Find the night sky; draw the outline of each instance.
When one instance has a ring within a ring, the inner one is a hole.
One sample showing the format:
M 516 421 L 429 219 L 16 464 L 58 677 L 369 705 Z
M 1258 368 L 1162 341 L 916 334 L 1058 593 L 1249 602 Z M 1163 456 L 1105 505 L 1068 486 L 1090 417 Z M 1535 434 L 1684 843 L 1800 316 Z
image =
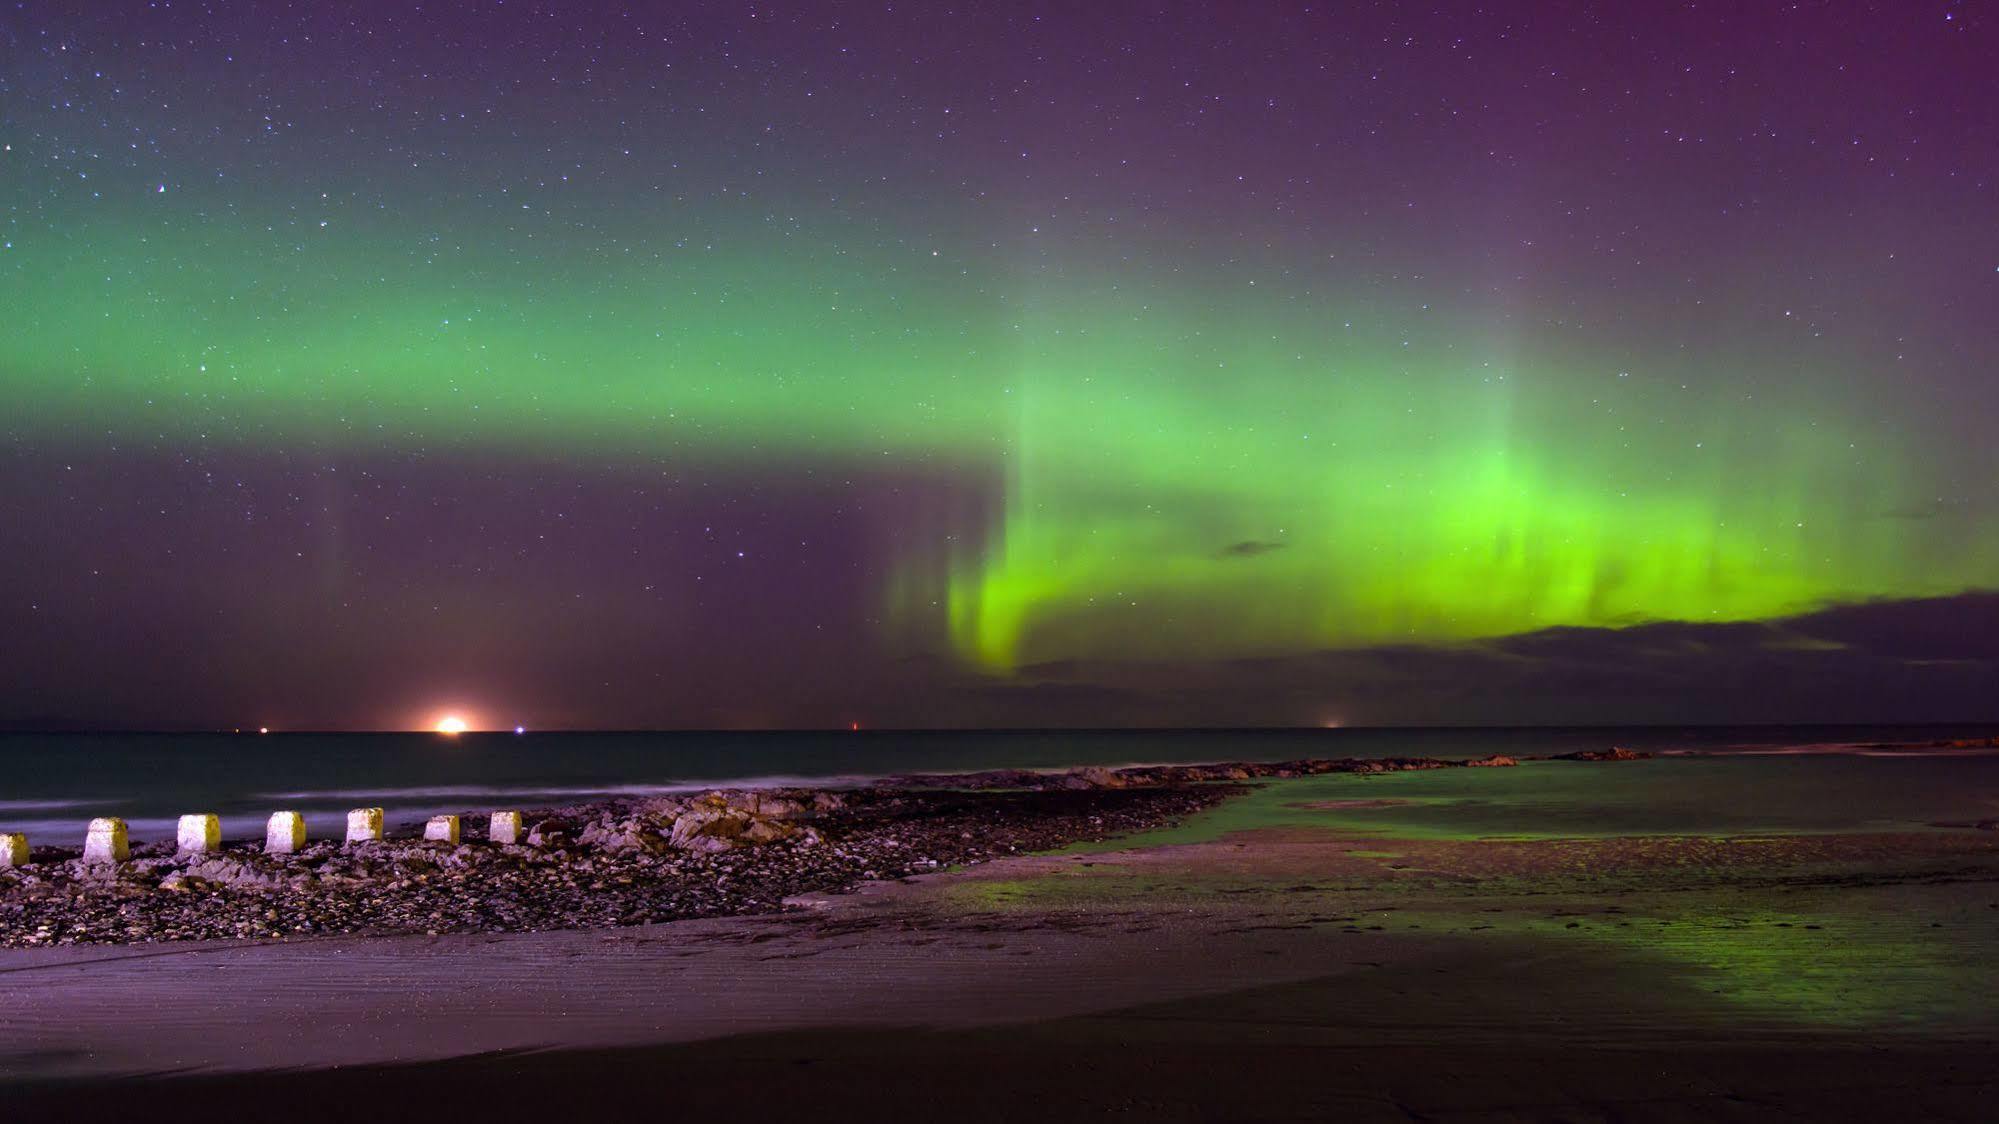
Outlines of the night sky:
M 418 727 L 455 708 L 484 726 L 589 727 L 1999 719 L 1999 566 L 1999 20 L 1971 3 L 1517 4 L 127 3 L 93 0 L 0 9 L 0 720 L 14 725 Z

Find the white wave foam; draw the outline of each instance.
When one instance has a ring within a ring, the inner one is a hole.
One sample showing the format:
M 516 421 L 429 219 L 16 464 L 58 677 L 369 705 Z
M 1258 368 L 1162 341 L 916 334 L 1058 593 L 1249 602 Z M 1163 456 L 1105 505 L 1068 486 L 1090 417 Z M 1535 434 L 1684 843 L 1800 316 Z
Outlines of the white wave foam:
M 81 818 L 44 818 L 6 821 L 6 830 L 28 834 L 31 845 L 51 844 L 80 847 L 85 837 L 87 821 Z M 143 842 L 158 838 L 173 838 L 178 820 L 167 819 L 135 818 L 126 820 L 130 838 L 135 842 Z
M 1794 745 L 1743 745 L 1708 748 L 1676 748 L 1658 750 L 1662 755 L 1701 757 L 1843 756 L 1881 758 L 1958 758 L 1999 756 L 1999 746 L 1962 746 L 1898 745 L 1878 743 L 1810 743 Z
M 760 776 L 669 781 L 652 784 L 609 784 L 592 786 L 560 785 L 458 785 L 415 787 L 350 788 L 251 794 L 256 799 L 287 801 L 377 800 L 403 803 L 428 800 L 471 799 L 498 797 L 536 797 L 554 799 L 668 795 L 724 789 L 760 789 L 798 787 L 829 788 L 857 787 L 877 778 L 869 775 L 836 775 L 820 776 L 768 775 Z

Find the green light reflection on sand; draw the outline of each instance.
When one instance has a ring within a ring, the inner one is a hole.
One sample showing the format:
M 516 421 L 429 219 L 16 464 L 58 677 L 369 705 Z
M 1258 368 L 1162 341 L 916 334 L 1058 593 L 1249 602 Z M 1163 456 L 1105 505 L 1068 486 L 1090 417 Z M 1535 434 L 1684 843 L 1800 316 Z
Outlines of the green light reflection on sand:
M 1485 876 L 1455 887 L 1421 870 L 1356 879 L 1350 870 L 1309 896 L 1279 895 L 1280 885 L 1309 880 L 1297 875 L 1211 874 L 1088 860 L 1113 851 L 1232 841 L 1255 847 L 1247 832 L 1304 830 L 1396 840 L 1498 841 L 1603 838 L 1653 833 L 1611 830 L 1616 802 L 1562 818 L 1562 832 L 1509 832 L 1532 807 L 1509 805 L 1509 796 L 1549 780 L 1620 783 L 1637 775 L 1550 762 L 1504 770 L 1449 770 L 1364 776 L 1343 775 L 1272 782 L 1171 828 L 1065 849 L 1076 862 L 1036 878 L 965 882 L 948 893 L 960 908 L 1003 911 L 1187 905 L 1352 913 L 1394 902 L 1391 929 L 1420 927 L 1426 934 L 1512 938 L 1620 953 L 1613 971 L 1636 973 L 1635 985 L 1703 1021 L 1759 1018 L 1795 1028 L 1942 1032 L 1998 1024 L 1999 967 L 1978 953 L 1993 946 L 1981 912 L 1955 913 L 1947 890 L 1851 873 L 1855 884 L 1828 887 L 1818 875 L 1799 870 L 1797 883 L 1762 884 L 1782 872 L 1745 853 L 1748 867 L 1622 870 L 1563 864 L 1543 872 Z M 1719 839 L 1758 851 L 1782 840 L 1661 832 L 1657 835 Z M 1387 863 L 1404 856 L 1386 849 L 1341 849 L 1345 857 Z M 1491 792 L 1490 799 L 1468 799 L 1456 790 L 1470 781 Z M 1578 958 L 1578 971 L 1597 970 L 1598 957 Z M 1604 820 L 1595 831 L 1574 830 L 1590 817 Z M 1760 870 L 1757 886 L 1737 878 Z M 1787 908 L 1769 908 L 1778 895 Z
M 1246 794 L 1169 828 L 1076 849 L 1080 851 L 1208 842 L 1239 832 L 1263 830 L 1316 830 L 1345 834 L 1434 841 L 1595 839 L 1626 837 L 1676 837 L 1741 840 L 1762 836 L 1887 831 L 1932 831 L 1934 819 L 1979 815 L 1982 804 L 1953 805 L 1951 792 L 1932 777 L 1913 782 L 1893 763 L 1860 759 L 1819 762 L 1806 771 L 1749 757 L 1667 757 L 1611 765 L 1535 760 L 1500 768 L 1449 768 L 1370 775 L 1338 774 L 1263 782 Z M 1855 804 L 1856 791 L 1870 794 L 1864 806 Z
M 1303 897 L 1287 896 L 1268 883 L 1233 885 L 1230 878 L 1159 875 L 1106 865 L 1058 870 L 1039 877 L 968 881 L 946 888 L 945 901 L 971 912 L 1087 911 L 1093 908 L 1183 910 L 1189 906 L 1248 911 L 1281 928 L 1286 911 L 1330 941 L 1362 928 L 1465 941 L 1522 939 L 1575 955 L 1573 970 L 1582 976 L 1609 971 L 1619 978 L 1615 986 L 1592 987 L 1579 977 L 1579 996 L 1630 995 L 1636 1017 L 1690 1018 L 1698 1024 L 1740 1025 L 1744 1019 L 1811 1030 L 1948 1033 L 1995 1025 L 1991 995 L 1999 992 L 1999 972 L 1976 956 L 1974 944 L 1957 944 L 1902 911 L 1874 917 L 1853 909 L 1814 913 L 1744 908 L 1736 888 L 1664 895 L 1637 912 L 1602 912 L 1606 901 L 1629 902 L 1628 896 L 1563 893 L 1519 898 L 1502 910 L 1464 908 L 1470 901 L 1395 894 L 1392 885 L 1356 887 Z M 1547 911 L 1565 904 L 1587 912 Z
M 1927 936 L 1910 917 L 1831 916 L 1777 911 L 1722 911 L 1695 900 L 1687 913 L 1667 918 L 1647 918 L 1625 929 L 1593 925 L 1549 931 L 1595 942 L 1609 942 L 1678 969 L 1681 982 L 1741 1008 L 1793 1022 L 1831 1029 L 1937 1030 L 1992 1023 L 1993 973 L 1938 936 Z
M 1402 838 L 1463 839 L 1496 837 L 1494 833 L 1475 830 L 1477 825 L 1456 826 L 1462 812 L 1477 803 L 1455 795 L 1425 793 L 1422 781 L 1456 769 L 1366 776 L 1345 774 L 1281 780 L 1253 785 L 1249 792 L 1172 826 L 1111 840 L 1077 844 L 1057 853 L 1094 853 L 1138 847 L 1180 845 L 1212 842 L 1240 832 L 1301 829 Z

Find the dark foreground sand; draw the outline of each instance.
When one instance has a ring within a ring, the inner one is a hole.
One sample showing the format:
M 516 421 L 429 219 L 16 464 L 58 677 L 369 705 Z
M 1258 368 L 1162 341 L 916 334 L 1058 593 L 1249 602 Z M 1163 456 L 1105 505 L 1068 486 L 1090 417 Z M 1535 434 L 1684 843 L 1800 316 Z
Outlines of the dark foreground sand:
M 1999 1093 L 1999 841 L 1989 831 L 1730 841 L 1689 839 L 1498 842 L 1364 838 L 1294 828 L 1124 851 L 1011 859 L 814 900 L 797 912 L 600 931 L 18 950 L 0 956 L 0 1115 L 7 1119 L 435 1119 L 447 1117 L 1009 1120 L 1374 1120 L 1987 1119 Z
M 1422 1042 L 1358 1043 L 1308 1019 L 1355 997 L 1402 1004 L 1413 997 L 1406 977 L 1386 973 L 1365 991 L 1326 980 L 1000 1028 L 966 1030 L 870 1029 L 782 1032 L 685 1044 L 495 1055 L 435 1063 L 135 1082 L 37 1086 L 4 1096 L 10 1119 L 154 1119 L 411 1120 L 498 1115 L 505 1119 L 967 1120 L 1429 1120 L 1985 1120 L 1999 1091 L 1990 1043 L 1765 1042 L 1714 1035 L 1611 1044 L 1548 1035 L 1470 1038 L 1428 1027 Z M 1454 1003 L 1481 998 L 1452 987 Z

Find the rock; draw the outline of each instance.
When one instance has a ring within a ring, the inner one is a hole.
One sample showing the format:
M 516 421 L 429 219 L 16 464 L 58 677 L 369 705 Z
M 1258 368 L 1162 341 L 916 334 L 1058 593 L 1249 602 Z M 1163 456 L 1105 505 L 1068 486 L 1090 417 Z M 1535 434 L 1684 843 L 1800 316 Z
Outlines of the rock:
M 674 820 L 666 843 L 676 850 L 714 853 L 731 849 L 739 840 L 744 839 L 755 821 L 746 813 L 739 810 L 717 808 L 706 804 L 690 809 Z
M 1550 756 L 1549 760 L 1581 761 L 1586 762 L 1619 762 L 1649 759 L 1653 754 L 1618 747 L 1613 747 L 1606 750 L 1586 750 Z
M 752 821 L 743 833 L 742 838 L 751 843 L 763 843 L 789 837 L 796 833 L 796 828 L 785 821 L 759 818 Z
M 1087 787 L 1102 788 L 1125 788 L 1129 783 L 1126 778 L 1116 771 L 1103 767 L 1092 766 L 1079 770 L 1074 774 L 1083 781 Z
M 753 793 L 744 807 L 757 817 L 790 818 L 812 814 L 813 806 L 800 799 L 786 795 L 761 795 Z
M 664 849 L 665 843 L 656 832 L 641 823 L 630 822 L 620 825 L 620 830 L 605 837 L 600 844 L 605 850 L 616 852 L 642 852 L 650 854 Z
M 678 849 L 687 849 L 694 840 L 704 835 L 708 826 L 720 818 L 721 812 L 710 807 L 690 808 L 673 821 L 668 840 L 669 845 Z
M 527 842 L 529 846 L 539 848 L 559 846 L 567 841 L 572 835 L 572 829 L 566 822 L 553 819 L 544 819 L 535 823 L 528 833 Z
M 234 881 L 245 869 L 244 864 L 240 861 L 227 858 L 215 858 L 196 863 L 187 868 L 186 876 L 200 880 L 227 883 Z
M 1467 761 L 1466 766 L 1471 767 L 1511 767 L 1519 765 L 1517 759 L 1506 755 L 1495 754 L 1489 757 Z

